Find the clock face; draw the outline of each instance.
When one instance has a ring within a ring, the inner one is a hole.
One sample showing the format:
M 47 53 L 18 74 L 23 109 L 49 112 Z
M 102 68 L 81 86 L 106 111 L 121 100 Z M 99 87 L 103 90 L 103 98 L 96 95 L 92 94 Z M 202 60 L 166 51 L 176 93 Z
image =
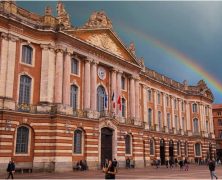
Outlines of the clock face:
M 101 80 L 104 80 L 106 77 L 106 72 L 104 68 L 102 67 L 98 67 L 98 75 Z

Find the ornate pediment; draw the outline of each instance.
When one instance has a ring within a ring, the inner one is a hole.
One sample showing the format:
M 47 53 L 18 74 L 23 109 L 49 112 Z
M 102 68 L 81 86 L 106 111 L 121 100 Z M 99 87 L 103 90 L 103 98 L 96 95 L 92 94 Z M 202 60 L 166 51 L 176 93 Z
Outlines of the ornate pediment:
M 122 57 L 121 51 L 119 49 L 115 42 L 110 38 L 108 34 L 104 33 L 100 33 L 102 34 L 96 34 L 89 36 L 87 40 L 86 41 L 92 44 L 108 51 L 118 56 Z

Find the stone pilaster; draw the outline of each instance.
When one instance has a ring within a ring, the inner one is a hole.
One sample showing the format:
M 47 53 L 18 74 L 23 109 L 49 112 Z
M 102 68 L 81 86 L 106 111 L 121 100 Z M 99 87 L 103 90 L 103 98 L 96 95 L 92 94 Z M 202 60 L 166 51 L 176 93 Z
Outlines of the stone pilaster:
M 179 117 L 179 126 L 180 128 L 179 129 L 183 132 L 184 131 L 184 127 L 182 127 L 182 114 L 181 109 L 182 111 L 182 107 L 181 102 L 182 104 L 181 99 L 178 99 L 178 103 Z
M 84 110 L 89 110 L 90 108 L 90 77 L 91 73 L 90 71 L 91 67 L 90 69 L 90 64 L 91 60 L 90 59 L 86 59 L 85 61 L 84 76 L 85 74 L 84 79 Z
M 7 67 L 8 52 L 9 46 L 8 35 L 5 33 L 1 33 L 1 53 L 0 70 L 0 95 L 1 97 L 5 97 L 6 93 L 6 87 Z
M 47 45 L 41 45 L 42 51 L 42 59 L 41 72 L 41 76 L 40 95 L 40 102 L 44 102 L 53 103 L 54 91 L 53 89 L 55 80 L 54 81 L 55 75 L 55 56 L 54 47 Z
M 71 88 L 70 83 L 71 67 L 71 58 L 72 50 L 70 49 L 68 49 L 65 54 L 64 70 L 64 78 L 63 93 L 63 104 L 66 105 L 70 105 L 70 90 Z
M 156 130 L 159 131 L 158 120 L 158 116 L 157 101 L 157 91 L 155 90 L 153 90 L 153 95 L 154 99 L 153 104 L 154 102 L 154 108 L 153 112 L 154 110 L 153 115 L 154 115 L 153 119 L 154 123 L 153 123 Z
M 64 65 L 63 54 L 65 50 L 66 49 L 62 46 L 57 46 L 56 49 L 56 68 L 55 72 L 56 70 L 55 79 L 55 103 L 60 103 L 60 104 L 62 103 L 63 87 L 63 71 Z
M 110 101 L 112 104 L 111 103 L 112 111 L 115 115 L 116 113 L 116 109 L 117 103 L 116 105 L 117 101 L 116 103 L 117 99 L 116 84 L 116 69 L 112 69 L 111 78 L 111 88 L 112 92 L 111 93 L 111 101 Z M 114 92 L 114 99 L 112 102 L 112 98 Z M 115 103 L 115 107 L 114 104 L 113 103 Z
M 141 122 L 140 116 L 140 112 L 139 105 L 140 101 L 139 103 L 140 99 L 140 95 L 139 82 L 139 78 L 137 78 L 135 82 L 135 117 L 137 122 L 139 123 L 140 120 Z
M 129 94 L 130 96 L 130 112 L 131 118 L 133 118 L 134 120 L 135 116 L 135 81 L 133 77 L 131 77 L 130 82 L 130 90 Z
M 97 107 L 96 108 L 97 102 L 97 66 L 98 62 L 94 60 L 91 65 L 91 83 L 90 81 L 91 85 L 91 103 L 90 101 L 91 110 L 96 111 Z
M 145 128 L 147 129 L 151 127 L 147 127 L 149 126 L 148 121 L 148 107 L 147 106 L 148 96 L 146 87 L 143 85 L 143 119 L 145 124 Z
M 191 130 L 190 115 L 190 103 L 188 100 L 186 103 L 186 119 L 187 127 L 186 125 L 187 129 L 188 135 L 191 135 L 192 131 Z
M 172 113 L 171 117 L 172 121 L 172 127 L 175 131 L 176 129 L 175 124 L 175 120 L 174 107 L 174 99 L 171 95 L 171 107 Z
M 19 38 L 14 36 L 10 34 L 8 36 L 9 39 L 8 44 L 9 47 L 7 48 L 8 52 L 7 68 L 6 81 L 6 89 L 5 96 L 9 98 L 11 98 L 13 97 L 13 93 L 14 77 L 15 68 L 16 54 L 16 42 L 18 39 Z M 3 51 L 4 51 L 3 47 L 2 50 Z
M 163 102 L 162 100 L 163 104 L 163 116 L 164 124 L 163 122 L 164 126 L 165 132 L 168 132 L 167 123 L 167 119 L 166 106 L 166 95 L 163 91 L 162 96 Z

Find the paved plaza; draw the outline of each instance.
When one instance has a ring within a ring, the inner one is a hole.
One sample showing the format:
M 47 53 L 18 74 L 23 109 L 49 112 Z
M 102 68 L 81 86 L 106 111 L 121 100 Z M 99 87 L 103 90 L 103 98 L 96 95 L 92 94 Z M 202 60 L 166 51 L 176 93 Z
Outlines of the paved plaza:
M 158 169 L 154 167 L 148 167 L 140 169 L 119 169 L 117 174 L 116 179 L 210 179 L 209 170 L 208 171 L 208 166 L 204 165 L 199 166 L 197 165 L 191 165 L 189 171 L 180 170 L 179 168 L 169 169 L 168 169 L 164 166 L 163 166 Z M 80 171 L 60 173 L 46 173 L 48 172 L 41 173 L 23 173 L 25 174 L 16 173 L 15 176 L 16 179 L 103 179 L 104 175 L 101 170 L 91 170 L 87 171 Z M 218 175 L 219 179 L 222 177 L 222 166 L 220 166 L 216 168 L 216 174 Z M 6 174 L 1 176 L 2 179 L 6 177 Z

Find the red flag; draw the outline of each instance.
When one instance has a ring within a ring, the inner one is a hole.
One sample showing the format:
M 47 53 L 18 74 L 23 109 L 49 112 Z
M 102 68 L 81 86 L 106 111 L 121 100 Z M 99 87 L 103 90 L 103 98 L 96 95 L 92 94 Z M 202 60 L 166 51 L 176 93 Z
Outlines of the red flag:
M 121 112 L 121 97 L 119 95 L 118 99 L 117 104 L 119 104 L 119 109 Z

